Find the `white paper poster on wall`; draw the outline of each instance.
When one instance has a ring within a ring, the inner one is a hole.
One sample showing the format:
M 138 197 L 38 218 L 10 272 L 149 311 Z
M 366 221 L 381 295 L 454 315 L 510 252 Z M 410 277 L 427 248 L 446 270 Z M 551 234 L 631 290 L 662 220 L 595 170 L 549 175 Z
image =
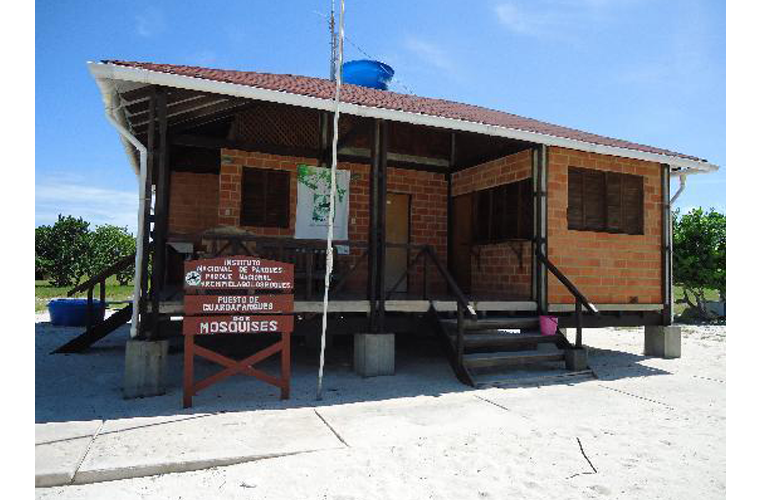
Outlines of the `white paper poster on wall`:
M 327 239 L 327 223 L 330 206 L 329 194 L 331 187 L 331 169 L 305 165 L 298 165 L 297 203 L 295 231 L 295 239 Z M 337 170 L 336 183 L 335 215 L 333 224 L 335 240 L 348 240 L 348 222 L 350 171 L 344 170 Z

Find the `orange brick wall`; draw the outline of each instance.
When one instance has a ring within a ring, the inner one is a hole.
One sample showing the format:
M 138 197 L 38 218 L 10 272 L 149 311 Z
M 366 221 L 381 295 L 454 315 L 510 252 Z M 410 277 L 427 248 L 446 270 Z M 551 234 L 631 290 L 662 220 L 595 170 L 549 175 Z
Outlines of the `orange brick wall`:
M 510 242 L 476 245 L 475 249 L 479 252 L 479 261 L 472 255 L 472 282 L 471 286 L 473 294 L 496 296 L 517 296 L 527 298 L 531 297 L 531 245 L 527 243 Z M 532 150 L 526 150 L 463 170 L 452 175 L 452 197 L 532 177 Z
M 214 227 L 218 224 L 219 182 L 218 176 L 214 174 L 199 174 L 184 172 L 171 172 L 169 199 L 169 232 L 181 234 L 197 232 Z
M 599 304 L 662 303 L 662 257 L 661 227 L 662 221 L 661 164 L 578 151 L 550 146 L 548 157 L 548 256 L 580 290 L 592 301 Z M 644 176 L 644 235 L 633 235 L 567 230 L 568 170 L 569 166 L 579 167 Z M 552 274 L 548 275 L 548 301 L 553 304 L 574 303 L 574 298 Z
M 219 182 L 220 194 L 218 217 L 219 224 L 240 227 L 258 235 L 293 237 L 295 231 L 296 211 L 296 173 L 298 164 L 317 165 L 317 159 L 279 156 L 260 153 L 223 149 Z M 390 167 L 388 171 L 388 192 L 411 194 L 410 238 L 412 244 L 428 244 L 433 245 L 441 261 L 446 265 L 446 201 L 447 187 L 443 175 L 432 173 Z M 288 228 L 273 228 L 240 226 L 241 175 L 244 168 L 258 168 L 284 170 L 291 172 L 290 191 L 290 215 Z M 367 243 L 369 226 L 369 164 L 340 163 L 338 168 L 351 171 L 348 237 L 350 241 Z M 359 292 L 365 291 L 367 266 L 363 261 L 349 279 L 345 288 Z M 351 256 L 340 258 L 340 266 L 351 266 L 362 251 L 351 247 Z M 422 272 L 420 267 L 409 275 L 410 287 L 422 283 Z M 430 272 L 431 286 L 438 286 L 440 279 L 437 272 Z

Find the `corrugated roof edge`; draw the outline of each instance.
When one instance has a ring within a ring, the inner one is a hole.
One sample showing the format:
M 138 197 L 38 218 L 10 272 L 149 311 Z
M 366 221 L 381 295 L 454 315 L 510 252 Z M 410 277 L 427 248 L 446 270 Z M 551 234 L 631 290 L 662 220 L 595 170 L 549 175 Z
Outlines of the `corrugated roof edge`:
M 347 85 L 341 112 L 362 116 L 383 118 L 392 120 L 517 139 L 554 146 L 670 164 L 689 173 L 714 171 L 720 167 L 692 156 L 592 134 L 477 106 Z M 332 82 L 318 78 L 193 67 L 119 61 L 104 61 L 100 63 L 88 63 L 91 72 L 96 79 L 108 79 L 176 87 L 327 110 L 331 109 Z M 487 122 L 482 119 L 490 117 L 501 123 L 520 121 L 529 128 L 538 128 L 552 132 L 566 132 L 589 140 Z M 466 118 L 476 112 L 483 114 L 480 119 Z

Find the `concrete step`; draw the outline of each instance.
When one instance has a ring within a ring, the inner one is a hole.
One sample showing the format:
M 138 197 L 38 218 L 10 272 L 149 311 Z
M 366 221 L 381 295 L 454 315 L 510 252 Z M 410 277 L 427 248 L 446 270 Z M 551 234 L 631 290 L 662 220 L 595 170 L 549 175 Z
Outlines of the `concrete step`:
M 489 330 L 512 329 L 539 329 L 539 317 L 535 316 L 529 316 L 525 317 L 501 317 L 481 318 L 474 320 L 466 318 L 465 324 L 465 330 Z M 457 321 L 454 317 L 441 320 L 445 328 L 456 328 Z
M 464 364 L 469 368 L 474 369 L 485 368 L 483 369 L 508 367 L 518 365 L 534 364 L 544 362 L 561 361 L 565 359 L 564 351 L 560 349 L 553 344 L 539 344 L 537 350 L 513 351 L 490 352 L 466 354 L 463 357 Z

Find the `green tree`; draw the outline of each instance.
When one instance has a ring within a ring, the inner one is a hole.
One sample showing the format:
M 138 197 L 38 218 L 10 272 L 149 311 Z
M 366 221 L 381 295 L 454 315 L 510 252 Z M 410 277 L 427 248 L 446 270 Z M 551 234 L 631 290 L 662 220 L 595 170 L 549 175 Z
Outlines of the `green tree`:
M 90 244 L 89 223 L 82 219 L 59 214 L 58 219 L 52 226 L 41 226 L 36 228 L 35 245 L 36 267 L 46 275 L 54 286 L 69 286 L 77 284 L 87 270 L 87 256 L 89 252 Z
M 723 301 L 726 297 L 726 215 L 718 212 L 712 208 L 707 212 L 700 208 L 696 208 L 685 214 L 680 214 L 679 210 L 674 211 L 673 226 L 673 264 L 674 284 L 681 286 L 684 291 L 684 302 L 696 310 L 705 318 L 713 316 L 705 308 L 705 290 L 718 290 Z
M 124 257 L 134 252 L 135 248 L 135 239 L 128 231 L 127 227 L 122 227 L 106 224 L 97 226 L 90 236 L 91 242 L 87 260 L 88 275 L 95 275 Z M 127 285 L 133 277 L 134 267 L 130 266 L 117 274 L 116 278 L 121 285 Z

